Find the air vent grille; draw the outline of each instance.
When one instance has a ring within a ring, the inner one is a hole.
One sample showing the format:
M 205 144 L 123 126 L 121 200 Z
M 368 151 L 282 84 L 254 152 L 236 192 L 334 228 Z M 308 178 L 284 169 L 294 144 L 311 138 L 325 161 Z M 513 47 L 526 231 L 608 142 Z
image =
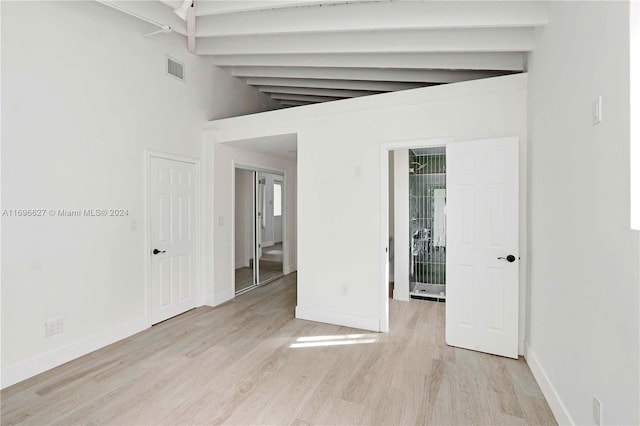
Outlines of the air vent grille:
M 171 76 L 181 81 L 184 81 L 184 65 L 171 57 L 167 57 L 167 75 Z

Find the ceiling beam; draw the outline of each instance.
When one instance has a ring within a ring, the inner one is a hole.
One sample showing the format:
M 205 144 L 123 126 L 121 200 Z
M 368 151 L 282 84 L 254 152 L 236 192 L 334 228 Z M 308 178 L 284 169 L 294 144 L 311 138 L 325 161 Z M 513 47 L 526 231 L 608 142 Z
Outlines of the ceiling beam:
M 274 99 L 282 101 L 287 100 L 303 101 L 314 102 L 323 102 L 334 101 L 344 99 L 342 98 L 333 97 L 315 96 L 307 95 L 285 94 L 273 94 L 270 96 Z
M 411 82 L 420 83 L 450 83 L 498 76 L 507 73 L 503 71 L 465 70 L 395 69 L 389 68 L 385 69 L 367 68 L 322 68 L 300 67 L 232 67 L 231 74 L 237 77 L 250 78 L 275 78 L 308 79 L 343 80 L 391 82 L 402 82 L 407 84 Z
M 182 4 L 182 0 L 158 0 L 162 3 L 169 7 L 173 10 L 181 6 Z
M 233 37 L 199 37 L 197 53 L 201 55 L 238 55 L 263 54 L 335 53 L 439 52 L 525 52 L 532 51 L 534 46 L 534 28 L 483 28 L 481 29 L 446 29 L 442 30 L 365 32 L 337 32 L 313 34 L 247 36 Z
M 212 56 L 213 64 L 220 66 L 276 66 L 299 67 L 328 67 L 361 68 L 438 69 L 460 69 L 522 71 L 524 67 L 524 55 L 520 53 L 508 52 L 510 53 L 434 53 L 430 54 L 418 53 L 388 53 L 383 55 L 367 53 L 361 54 L 299 54 L 285 55 L 281 54 L 271 55 L 230 55 Z
M 261 0 L 255 1 L 233 0 L 229 1 L 221 0 L 203 1 L 203 7 L 198 10 L 197 16 L 201 16 L 222 15 L 226 14 L 244 12 L 275 9 L 291 7 L 297 7 L 317 5 L 324 3 L 328 3 L 327 0 Z M 340 3 L 353 2 L 353 0 L 331 0 L 329 3 L 335 4 Z
M 294 94 L 331 97 L 342 98 L 349 98 L 378 94 L 381 92 L 369 91 L 361 91 L 347 90 L 331 89 L 315 88 L 293 87 L 263 86 L 258 86 L 259 91 L 270 94 Z
M 282 105 L 293 106 L 301 106 L 313 104 L 318 102 L 301 101 L 289 100 L 282 100 L 280 101 Z
M 390 30 L 409 30 L 435 28 L 529 27 L 545 25 L 548 21 L 546 7 L 543 2 L 511 1 L 482 2 L 474 1 L 396 1 L 392 2 L 374 2 L 328 5 L 300 8 L 289 8 L 274 10 L 267 14 L 258 12 L 247 12 L 219 16 L 215 15 L 198 17 L 198 36 L 211 37 L 258 34 L 274 34 L 349 31 Z
M 186 23 L 176 15 L 174 14 L 172 9 L 162 2 L 156 1 L 132 1 L 98 0 L 99 3 L 109 6 L 129 14 L 136 15 L 145 19 L 153 21 L 158 26 L 167 26 L 171 27 L 172 31 L 183 35 L 187 35 Z
M 199 6 L 200 2 L 194 0 L 193 7 L 188 7 L 187 12 L 186 26 L 187 30 L 187 40 L 188 50 L 192 53 L 196 53 L 196 8 Z
M 373 81 L 345 80 L 315 79 L 289 78 L 266 78 L 262 77 L 254 78 L 246 78 L 247 84 L 254 86 L 273 86 L 299 88 L 316 88 L 333 89 L 386 92 L 423 87 L 429 84 L 411 82 L 407 83 L 399 82 Z

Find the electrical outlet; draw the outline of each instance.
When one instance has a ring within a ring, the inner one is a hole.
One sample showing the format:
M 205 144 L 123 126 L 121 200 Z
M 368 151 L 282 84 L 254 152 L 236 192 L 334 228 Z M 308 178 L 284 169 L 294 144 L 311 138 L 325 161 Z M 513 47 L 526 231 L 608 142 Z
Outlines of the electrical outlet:
M 598 397 L 594 395 L 593 398 L 593 417 L 595 424 L 599 426 L 603 423 L 601 421 L 602 417 L 602 406 L 601 402 L 598 398 Z
M 64 319 L 60 318 L 45 323 L 45 335 L 46 337 L 50 337 L 54 335 L 59 334 L 63 332 L 63 320 Z
M 347 284 L 342 284 L 341 291 L 343 296 L 348 296 L 348 288 Z

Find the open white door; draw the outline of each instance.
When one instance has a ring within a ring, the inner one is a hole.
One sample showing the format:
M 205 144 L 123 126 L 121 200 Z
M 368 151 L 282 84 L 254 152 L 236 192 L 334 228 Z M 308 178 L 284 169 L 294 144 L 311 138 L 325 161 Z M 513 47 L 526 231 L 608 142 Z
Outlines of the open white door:
M 453 143 L 447 145 L 446 159 L 447 189 L 447 262 L 446 342 L 450 345 L 513 358 L 518 357 L 518 342 L 519 264 L 518 260 L 519 226 L 519 207 L 518 137 Z
M 196 303 L 195 279 L 196 275 L 196 228 L 196 207 L 197 187 L 196 164 L 155 157 L 149 157 L 149 214 L 151 255 L 151 317 L 154 324 L 194 308 Z

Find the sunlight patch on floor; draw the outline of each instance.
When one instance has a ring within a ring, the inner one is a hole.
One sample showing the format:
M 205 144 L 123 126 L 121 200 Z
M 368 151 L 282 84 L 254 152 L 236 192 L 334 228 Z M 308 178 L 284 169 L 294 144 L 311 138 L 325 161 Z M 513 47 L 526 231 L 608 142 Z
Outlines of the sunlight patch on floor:
M 350 345 L 359 344 L 367 344 L 376 342 L 375 335 L 359 334 L 351 334 L 347 335 L 314 336 L 301 337 L 299 338 L 292 344 L 288 347 L 293 348 L 321 347 L 328 346 Z

